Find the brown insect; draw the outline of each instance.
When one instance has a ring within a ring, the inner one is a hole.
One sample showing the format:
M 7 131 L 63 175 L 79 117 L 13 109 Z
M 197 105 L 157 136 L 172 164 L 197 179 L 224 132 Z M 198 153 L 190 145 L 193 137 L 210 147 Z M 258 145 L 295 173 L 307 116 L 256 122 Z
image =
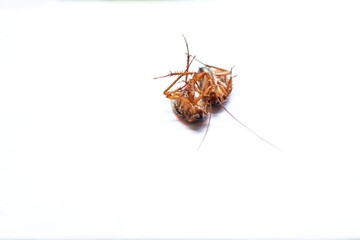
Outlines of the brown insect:
M 188 121 L 193 122 L 197 120 L 205 119 L 208 114 L 207 108 L 205 104 L 203 104 L 202 99 L 198 97 L 200 96 L 197 82 L 200 80 L 196 72 L 189 72 L 190 66 L 194 59 L 194 57 L 190 60 L 189 48 L 185 37 L 184 37 L 187 49 L 187 62 L 186 67 L 184 72 L 171 73 L 167 75 L 155 78 L 155 79 L 174 76 L 177 76 L 173 83 L 164 91 L 164 95 L 172 101 L 174 112 Z M 182 86 L 175 88 L 177 89 L 172 90 L 173 86 L 181 80 L 184 77 Z
M 172 101 L 173 109 L 175 113 L 189 122 L 193 122 L 209 118 L 205 134 L 198 148 L 199 149 L 205 139 L 210 125 L 212 108 L 215 105 L 219 105 L 232 117 L 249 131 L 270 145 L 278 149 L 278 148 L 258 135 L 232 115 L 223 105 L 228 98 L 232 90 L 232 80 L 234 76 L 232 74 L 232 68 L 229 70 L 205 64 L 199 61 L 195 56 L 191 56 L 186 38 L 183 35 L 187 50 L 187 62 L 185 70 L 181 72 L 171 72 L 165 76 L 157 77 L 155 79 L 175 76 L 176 78 L 170 86 L 164 91 L 164 95 Z M 190 67 L 194 60 L 199 62 L 203 65 L 197 72 L 189 71 Z M 180 86 L 173 88 L 179 82 Z
M 187 62 L 185 71 L 181 72 L 171 73 L 167 75 L 155 78 L 162 78 L 166 77 L 177 76 L 173 83 L 164 91 L 164 95 L 168 98 L 172 100 L 174 110 L 176 113 L 190 122 L 207 118 L 211 105 L 224 103 L 231 92 L 232 88 L 232 71 L 228 71 L 224 69 L 204 64 L 204 67 L 199 68 L 198 72 L 189 71 L 190 66 L 195 58 L 190 55 L 187 41 L 185 37 L 184 37 L 187 49 Z M 179 88 L 172 89 L 174 85 L 180 81 L 181 79 L 183 83 Z

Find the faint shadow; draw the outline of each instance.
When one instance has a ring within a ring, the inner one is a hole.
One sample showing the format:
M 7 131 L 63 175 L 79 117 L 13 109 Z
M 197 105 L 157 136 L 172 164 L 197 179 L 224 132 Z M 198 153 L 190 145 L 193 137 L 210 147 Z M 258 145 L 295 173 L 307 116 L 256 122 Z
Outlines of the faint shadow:
M 186 126 L 190 129 L 196 131 L 202 131 L 200 130 L 207 126 L 208 118 L 205 119 L 192 122 L 187 121 L 185 118 L 174 112 L 173 112 L 181 123 Z

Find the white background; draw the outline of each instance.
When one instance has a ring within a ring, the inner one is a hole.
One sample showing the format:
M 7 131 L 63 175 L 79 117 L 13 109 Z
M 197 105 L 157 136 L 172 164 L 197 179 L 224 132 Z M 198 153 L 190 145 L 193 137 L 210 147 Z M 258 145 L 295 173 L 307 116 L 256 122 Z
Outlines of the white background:
M 360 56 L 360 1 L 262 1 L 251 1 L 36 1 L 0 1 L 0 238 L 275 238 L 343 238 L 360 237 L 360 126 L 359 106 Z M 185 46 L 182 34 L 187 37 L 191 53 L 206 63 L 229 69 L 235 64 L 234 90 L 227 105 L 228 110 L 258 134 L 283 150 L 278 151 L 247 131 L 224 111 L 213 113 L 209 132 L 200 150 L 196 151 L 206 127 L 182 123 L 173 113 L 169 101 L 161 93 L 173 80 L 152 78 L 185 68 Z

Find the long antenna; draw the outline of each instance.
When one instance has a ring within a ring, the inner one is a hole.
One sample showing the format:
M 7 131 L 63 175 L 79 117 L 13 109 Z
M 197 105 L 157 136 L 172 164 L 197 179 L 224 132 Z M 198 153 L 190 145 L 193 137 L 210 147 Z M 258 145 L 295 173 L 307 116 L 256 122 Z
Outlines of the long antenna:
M 280 151 L 283 152 L 283 150 L 276 146 L 260 136 L 244 124 L 228 111 L 223 104 L 220 103 L 220 106 L 234 119 L 244 127 L 250 132 L 266 143 Z
M 202 140 L 197 149 L 197 151 L 199 150 L 203 143 L 207 135 L 209 128 L 211 120 L 211 114 L 212 116 L 211 109 L 211 103 L 210 105 L 209 114 L 209 118 L 205 133 Z

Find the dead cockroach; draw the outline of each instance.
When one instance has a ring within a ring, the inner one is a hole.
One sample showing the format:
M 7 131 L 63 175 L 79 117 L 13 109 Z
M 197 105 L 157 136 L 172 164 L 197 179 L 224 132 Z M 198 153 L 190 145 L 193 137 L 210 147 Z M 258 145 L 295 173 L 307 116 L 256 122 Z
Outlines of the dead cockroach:
M 185 71 L 171 73 L 167 75 L 155 78 L 155 79 L 174 76 L 176 77 L 172 84 L 164 91 L 164 95 L 172 101 L 173 109 L 176 114 L 190 122 L 207 119 L 208 117 L 208 122 L 204 136 L 198 148 L 200 148 L 206 136 L 210 125 L 212 109 L 214 105 L 219 105 L 233 118 L 244 127 L 253 134 L 268 144 L 280 150 L 280 149 L 257 134 L 231 114 L 223 105 L 228 98 L 232 90 L 232 80 L 234 76 L 232 74 L 232 68 L 229 70 L 205 64 L 199 61 L 195 56 L 191 56 L 186 38 L 183 35 L 187 50 L 187 62 Z M 189 71 L 191 65 L 194 60 L 199 62 L 203 65 L 197 72 Z M 183 84 L 173 90 L 174 85 L 179 82 Z
M 181 72 L 171 73 L 167 75 L 155 78 L 155 79 L 167 77 L 176 76 L 176 78 L 172 84 L 166 89 L 165 88 L 164 94 L 167 98 L 171 99 L 174 111 L 176 114 L 190 122 L 206 119 L 209 113 L 208 109 L 208 105 L 205 101 L 204 93 L 201 89 L 201 85 L 203 81 L 205 74 L 202 72 L 193 72 L 189 71 L 190 66 L 195 58 L 196 57 L 190 57 L 189 51 L 188 44 L 185 37 L 184 37 L 187 49 L 187 62 L 186 66 L 185 71 Z M 174 85 L 180 81 L 181 79 L 183 84 L 179 87 L 174 90 L 172 89 Z

